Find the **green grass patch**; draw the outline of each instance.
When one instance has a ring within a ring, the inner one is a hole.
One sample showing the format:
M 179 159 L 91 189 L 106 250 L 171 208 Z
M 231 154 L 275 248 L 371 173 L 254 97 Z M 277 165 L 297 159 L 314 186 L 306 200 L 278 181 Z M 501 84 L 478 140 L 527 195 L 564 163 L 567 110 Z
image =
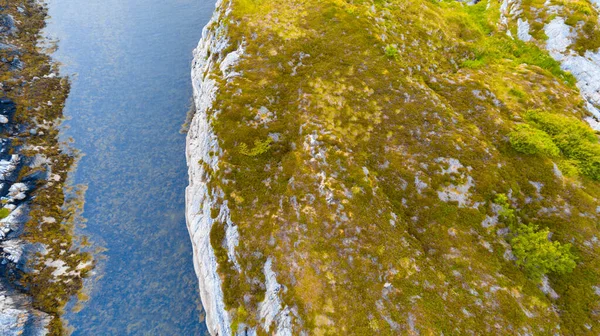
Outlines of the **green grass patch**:
M 6 208 L 1 208 L 0 211 L 0 219 L 4 219 L 4 218 L 8 217 L 9 213 L 10 215 L 10 210 Z
M 556 148 L 560 149 L 560 153 L 567 160 L 562 163 L 568 170 L 570 175 L 577 172 L 568 166 L 574 166 L 582 174 L 600 182 L 600 145 L 594 131 L 584 122 L 574 117 L 535 111 L 531 111 L 526 114 L 527 125 L 519 125 L 509 135 L 511 143 L 517 151 L 528 154 L 542 154 L 553 157 L 558 156 Z
M 560 154 L 560 150 L 554 143 L 551 136 L 542 130 L 536 129 L 526 124 L 521 124 L 516 126 L 514 130 L 509 135 L 510 142 L 514 149 L 522 153 L 533 155 L 539 154 L 551 157 L 555 157 Z

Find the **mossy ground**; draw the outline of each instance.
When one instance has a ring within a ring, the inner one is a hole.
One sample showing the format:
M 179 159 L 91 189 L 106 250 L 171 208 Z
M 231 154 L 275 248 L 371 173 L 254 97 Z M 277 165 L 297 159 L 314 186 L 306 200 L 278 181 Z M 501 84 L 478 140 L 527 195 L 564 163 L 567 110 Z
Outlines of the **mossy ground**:
M 0 62 L 0 81 L 3 95 L 14 101 L 17 107 L 13 122 L 15 127 L 5 129 L 3 136 L 11 139 L 13 146 L 10 150 L 26 158 L 41 154 L 49 159 L 50 165 L 32 169 L 26 166 L 20 172 L 18 180 L 36 180 L 36 186 L 31 195 L 29 219 L 21 237 L 31 243 L 42 243 L 46 248 L 48 254 L 35 256 L 27 262 L 31 272 L 21 273 L 18 282 L 19 286 L 33 298 L 33 307 L 53 316 L 49 329 L 50 335 L 61 335 L 66 332 L 61 317 L 65 304 L 81 290 L 83 280 L 93 268 L 92 256 L 78 248 L 77 239 L 73 232 L 82 204 L 82 192 L 75 190 L 66 190 L 64 184 L 76 158 L 59 142 L 58 129 L 65 101 L 69 91 L 69 81 L 56 75 L 57 69 L 51 58 L 40 50 L 41 30 L 45 26 L 46 10 L 39 2 L 31 0 L 18 0 L 1 3 L 0 13 L 13 15 L 18 30 L 14 36 L 7 36 L 5 42 L 15 46 L 19 53 L 6 49 L 0 50 L 0 57 L 6 58 L 8 62 Z M 51 260 L 62 260 L 68 272 L 61 274 L 54 274 L 58 267 L 46 265 Z M 23 65 L 21 69 L 8 66 L 14 57 L 18 57 Z M 48 172 L 47 179 L 34 179 L 35 173 Z M 43 219 L 53 218 L 54 222 Z M 37 130 L 33 135 L 30 129 Z
M 239 274 L 228 260 L 223 245 L 223 224 L 216 224 L 210 237 L 219 258 L 226 302 L 235 321 L 257 326 L 257 308 L 264 296 L 262 268 L 267 257 L 272 257 L 277 280 L 287 288 L 280 293 L 285 304 L 294 309 L 294 333 L 359 335 L 412 333 L 435 334 L 598 334 L 600 297 L 593 292 L 600 276 L 600 251 L 597 209 L 600 185 L 587 177 L 557 177 L 552 158 L 521 154 L 512 148 L 507 134 L 533 109 L 580 118 L 587 116 L 572 76 L 534 44 L 509 39 L 499 25 L 500 2 L 484 0 L 473 6 L 451 1 L 233 0 L 231 18 L 226 22 L 232 50 L 245 42 L 245 55 L 235 68 L 242 75 L 220 83 L 220 91 L 210 117 L 223 152 L 218 171 L 211 172 L 211 187 L 222 189 L 240 233 L 240 245 L 236 251 L 242 270 Z M 579 263 L 572 273 L 559 276 L 550 274 L 550 284 L 559 296 L 553 299 L 510 258 L 502 223 L 485 224 L 496 215 L 492 202 L 498 193 L 506 193 L 525 221 L 549 228 L 553 240 L 571 243 Z M 263 142 L 277 133 L 277 138 L 265 151 L 250 156 L 240 152 L 239 147 Z M 274 114 L 268 121 L 260 122 L 261 106 Z M 541 2 L 523 0 L 524 5 L 540 6 Z M 542 31 L 534 26 L 533 35 Z
M 541 0 L 525 0 L 520 2 L 520 7 L 522 11 L 520 15 L 529 22 L 531 28 L 529 33 L 540 43 L 545 43 L 547 37 L 544 32 L 544 26 L 556 16 L 560 16 L 566 19 L 565 23 L 573 27 L 577 34 L 576 42 L 570 47 L 576 52 L 583 54 L 587 51 L 594 51 L 600 48 L 600 27 L 598 24 L 598 8 L 594 6 L 591 1 L 581 0 L 553 0 L 549 1 Z M 511 29 L 516 37 L 516 28 Z

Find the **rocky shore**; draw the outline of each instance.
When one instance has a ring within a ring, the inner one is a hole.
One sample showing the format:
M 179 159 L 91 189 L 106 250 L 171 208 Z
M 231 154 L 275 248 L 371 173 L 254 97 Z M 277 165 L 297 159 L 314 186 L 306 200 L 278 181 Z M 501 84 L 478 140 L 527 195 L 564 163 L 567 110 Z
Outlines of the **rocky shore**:
M 90 254 L 79 249 L 81 241 L 72 233 L 81 207 L 81 195 L 72 189 L 66 189 L 65 182 L 75 158 L 58 139 L 58 128 L 62 119 L 62 111 L 69 89 L 68 80 L 59 76 L 58 68 L 39 46 L 41 31 L 45 24 L 46 8 L 34 0 L 18 0 L 0 3 L 0 263 L 0 334 L 5 335 L 62 335 L 66 329 L 61 317 L 65 305 L 82 289 L 82 281 L 93 268 L 94 263 Z

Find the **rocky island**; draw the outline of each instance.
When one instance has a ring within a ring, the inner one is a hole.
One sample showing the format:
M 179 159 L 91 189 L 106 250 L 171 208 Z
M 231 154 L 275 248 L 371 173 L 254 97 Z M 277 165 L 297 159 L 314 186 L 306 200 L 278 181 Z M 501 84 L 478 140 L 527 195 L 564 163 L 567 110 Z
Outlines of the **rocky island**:
M 38 2 L 33 0 L 0 1 L 0 243 L 0 334 L 5 335 L 62 335 L 68 331 L 61 317 L 65 306 L 82 289 L 82 281 L 95 266 L 91 254 L 80 249 L 86 242 L 72 232 L 81 208 L 80 192 L 64 185 L 76 157 L 59 140 L 59 126 L 62 119 L 62 111 L 69 89 L 68 79 L 59 76 L 57 67 L 39 45 L 42 38 L 40 33 L 45 24 L 46 8 Z
M 208 331 L 213 335 L 365 335 L 428 334 L 598 335 L 600 329 L 600 145 L 598 141 L 600 96 L 600 33 L 598 1 L 520 0 L 454 1 L 220 0 L 195 52 L 192 74 L 196 110 L 189 128 L 186 151 L 189 169 L 186 213 Z

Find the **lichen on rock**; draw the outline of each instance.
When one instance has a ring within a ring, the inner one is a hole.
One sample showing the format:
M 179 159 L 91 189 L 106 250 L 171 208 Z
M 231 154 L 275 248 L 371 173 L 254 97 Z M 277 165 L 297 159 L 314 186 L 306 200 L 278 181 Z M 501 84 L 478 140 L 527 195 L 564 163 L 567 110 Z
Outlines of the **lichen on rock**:
M 599 184 L 589 172 L 597 158 L 597 136 L 582 120 L 591 117 L 597 79 L 569 66 L 562 58 L 594 63 L 598 45 L 590 34 L 597 31 L 597 9 L 587 2 L 581 7 L 562 1 L 340 1 L 280 0 L 268 1 L 225 0 L 220 3 L 197 48 L 192 72 L 196 109 L 186 141 L 190 184 L 186 192 L 187 216 L 208 328 L 213 335 L 254 334 L 366 335 L 377 334 L 594 334 L 600 327 L 600 298 L 595 293 L 600 272 L 599 245 L 590 243 L 597 235 Z M 496 196 L 505 195 L 520 222 L 533 223 L 551 232 L 550 240 L 571 246 L 578 263 L 572 272 L 543 274 L 542 280 L 533 278 L 516 259 L 509 242 L 517 233 L 504 218 Z M 535 129 L 524 141 L 537 141 L 542 131 L 548 133 L 542 140 L 559 143 L 551 151 L 526 153 L 511 145 L 510 133 L 526 124 Z M 571 137 L 530 120 L 532 114 L 567 118 L 579 137 Z M 560 33 L 548 35 L 555 20 Z M 562 25 L 574 22 L 567 34 Z M 586 147 L 584 155 L 571 149 Z

